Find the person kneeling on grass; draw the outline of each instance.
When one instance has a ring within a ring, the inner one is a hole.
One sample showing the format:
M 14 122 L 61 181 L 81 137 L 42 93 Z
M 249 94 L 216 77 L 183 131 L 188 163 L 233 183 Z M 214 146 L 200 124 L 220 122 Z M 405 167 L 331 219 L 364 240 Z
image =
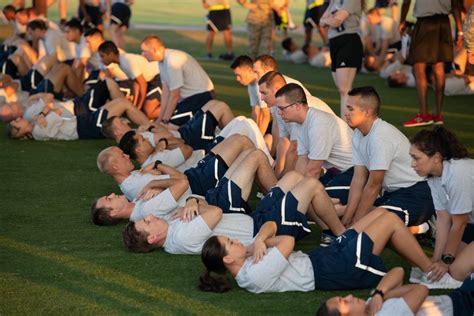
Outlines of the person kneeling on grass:
M 264 234 L 260 233 L 262 240 L 258 245 L 260 252 L 265 254 L 261 257 L 261 261 L 257 262 L 248 255 L 251 249 L 234 240 L 224 236 L 212 236 L 204 245 L 202 251 L 202 261 L 206 268 L 199 281 L 199 288 L 204 291 L 222 292 L 229 289 L 227 278 L 218 278 L 210 272 L 223 275 L 229 271 L 240 287 L 255 293 L 295 291 L 310 291 L 315 289 L 328 290 L 345 290 L 374 287 L 385 274 L 386 269 L 380 255 L 388 242 L 402 256 L 419 267 L 423 272 L 428 272 L 431 262 L 412 235 L 398 216 L 383 209 L 378 209 L 371 212 L 357 222 L 353 227 L 337 238 L 333 244 L 325 248 L 316 248 L 308 254 L 293 251 L 295 242 L 295 236 L 275 236 L 276 228 Z M 454 287 L 459 287 L 460 283 L 451 278 Z
M 10 137 L 15 139 L 26 138 L 32 138 L 36 140 L 64 140 L 87 139 L 97 139 L 104 138 L 101 132 L 102 123 L 106 120 L 108 116 L 120 116 L 125 114 L 136 124 L 145 124 L 148 120 L 145 115 L 135 108 L 132 105 L 128 100 L 121 98 L 106 103 L 103 107 L 96 111 L 83 113 L 75 115 L 70 111 L 64 108 L 54 109 L 51 103 L 45 105 L 42 111 L 30 122 L 23 118 L 17 118 L 8 125 L 8 133 Z
M 446 295 L 428 296 L 428 290 L 426 286 L 422 285 L 402 285 L 404 273 L 403 269 L 399 267 L 394 268 L 388 272 L 370 294 L 370 298 L 366 301 L 355 297 L 351 294 L 344 297 L 333 297 L 322 303 L 316 313 L 317 316 L 341 315 L 376 315 L 380 316 L 399 315 L 420 315 L 470 316 L 474 314 L 474 275 L 470 273 L 474 272 L 474 256 L 471 255 L 474 251 L 474 243 L 471 243 L 468 247 L 463 250 L 456 263 L 450 269 L 452 275 L 459 279 L 464 281 L 461 287 Z

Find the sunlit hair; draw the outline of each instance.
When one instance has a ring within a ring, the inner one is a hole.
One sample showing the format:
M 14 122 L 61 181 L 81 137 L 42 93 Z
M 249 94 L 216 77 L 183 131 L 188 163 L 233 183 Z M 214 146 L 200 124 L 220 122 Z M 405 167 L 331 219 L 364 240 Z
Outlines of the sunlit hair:
M 458 159 L 462 159 L 468 157 L 468 152 L 466 148 L 457 138 L 454 133 L 443 127 L 439 126 L 434 128 L 433 130 L 422 130 L 410 139 L 411 144 L 417 147 L 421 151 L 430 157 L 438 153 L 442 156 L 443 160 Z

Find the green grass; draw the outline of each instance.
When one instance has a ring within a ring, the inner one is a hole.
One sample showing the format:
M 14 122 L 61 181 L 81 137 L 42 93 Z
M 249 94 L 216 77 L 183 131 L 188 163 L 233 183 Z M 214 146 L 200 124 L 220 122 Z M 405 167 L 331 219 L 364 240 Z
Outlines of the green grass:
M 320 302 L 333 295 L 348 293 L 315 291 L 307 293 L 292 293 L 255 295 L 236 288 L 225 294 L 200 293 L 196 288 L 197 278 L 202 269 L 199 256 L 176 256 L 159 251 L 143 255 L 132 254 L 125 251 L 121 242 L 121 225 L 114 227 L 96 227 L 90 223 L 89 212 L 90 203 L 97 196 L 119 191 L 113 180 L 99 173 L 95 163 L 96 153 L 113 142 L 106 140 L 97 141 L 43 142 L 10 140 L 3 136 L 0 139 L 0 195 L 3 201 L 0 213 L 0 314 L 176 314 L 180 315 L 195 314 L 223 315 L 228 314 L 254 315 L 259 314 L 312 315 Z M 401 122 L 416 112 L 417 106 L 415 89 L 389 89 L 382 80 L 373 75 L 358 75 L 355 85 L 375 85 L 382 98 L 382 117 L 399 128 L 409 136 L 421 129 L 401 129 Z M 236 114 L 249 114 L 246 90 L 235 81 L 227 63 L 215 61 L 201 61 L 215 83 L 218 97 L 231 105 Z M 445 99 L 444 108 L 446 126 L 454 130 L 474 156 L 473 97 L 450 97 Z M 281 72 L 300 80 L 317 96 L 328 102 L 335 110 L 338 106 L 338 94 L 334 87 L 329 71 L 291 64 L 281 61 Z M 202 55 L 204 32 L 178 31 L 155 32 L 151 32 L 162 36 L 168 46 L 186 50 L 197 56 Z M 383 256 L 388 267 L 409 265 L 387 249 Z M 299 249 L 308 250 L 318 243 L 318 234 L 317 230 L 299 244 Z M 235 39 L 237 53 L 244 53 L 246 41 L 243 33 Z M 130 47 L 136 51 L 138 40 L 150 32 L 131 31 L 130 36 L 137 38 Z M 363 297 L 367 295 L 368 289 L 354 292 Z M 0 134 L 4 135 L 5 126 L 0 123 Z M 430 104 L 433 104 L 433 95 L 430 91 Z M 223 43 L 217 42 L 218 50 Z

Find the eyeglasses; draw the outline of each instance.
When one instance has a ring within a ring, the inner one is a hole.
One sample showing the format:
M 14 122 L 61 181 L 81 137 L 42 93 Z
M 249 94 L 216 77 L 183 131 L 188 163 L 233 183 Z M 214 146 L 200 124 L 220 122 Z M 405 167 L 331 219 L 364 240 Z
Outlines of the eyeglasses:
M 281 107 L 277 107 L 280 112 L 282 112 L 286 109 L 298 103 L 305 103 L 304 101 L 300 100 L 295 102 L 294 102 L 288 105 Z

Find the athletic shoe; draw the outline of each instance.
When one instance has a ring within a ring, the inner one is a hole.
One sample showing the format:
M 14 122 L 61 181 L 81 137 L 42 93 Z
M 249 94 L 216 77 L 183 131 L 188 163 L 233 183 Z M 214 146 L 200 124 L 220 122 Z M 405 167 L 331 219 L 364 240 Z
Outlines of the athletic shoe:
M 213 57 L 212 53 L 207 53 L 206 58 L 210 60 L 214 58 Z
M 224 54 L 220 54 L 219 57 L 220 59 L 225 60 L 229 60 L 229 61 L 234 59 L 235 57 L 236 56 L 232 53 L 226 53 Z
M 433 124 L 436 125 L 440 125 L 444 124 L 442 116 L 442 114 L 436 114 L 438 115 L 433 115 Z
M 455 280 L 449 273 L 445 273 L 443 277 L 438 281 L 433 281 L 433 282 L 428 279 L 429 275 L 429 273 L 425 274 L 423 274 L 422 278 L 420 280 L 420 284 L 424 285 L 429 289 L 454 289 L 458 288 L 462 286 L 463 282 Z
M 409 120 L 404 122 L 403 125 L 405 127 L 409 127 L 424 126 L 429 125 L 433 123 L 433 118 L 431 114 L 423 115 L 419 113 L 416 116 Z
M 424 274 L 422 270 L 420 268 L 416 267 L 412 267 L 411 270 L 409 280 L 409 282 L 414 283 L 420 283 L 422 278 Z
M 321 233 L 320 247 L 327 247 L 329 246 L 336 241 L 336 237 L 335 236 L 331 234 Z

